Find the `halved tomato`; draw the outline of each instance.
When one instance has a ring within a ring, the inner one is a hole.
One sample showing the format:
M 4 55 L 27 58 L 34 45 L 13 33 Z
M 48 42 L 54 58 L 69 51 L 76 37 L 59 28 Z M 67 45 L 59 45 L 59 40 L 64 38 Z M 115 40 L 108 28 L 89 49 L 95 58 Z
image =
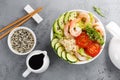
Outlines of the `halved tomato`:
M 88 46 L 85 50 L 86 54 L 90 55 L 92 57 L 96 57 L 94 56 L 98 55 L 98 53 L 99 53 L 101 48 L 99 44 L 96 42 L 92 42 L 91 45 Z
M 80 47 L 82 48 L 86 48 L 91 42 L 91 40 L 90 40 L 88 35 L 84 32 L 83 32 L 77 37 L 76 38 L 76 44 Z

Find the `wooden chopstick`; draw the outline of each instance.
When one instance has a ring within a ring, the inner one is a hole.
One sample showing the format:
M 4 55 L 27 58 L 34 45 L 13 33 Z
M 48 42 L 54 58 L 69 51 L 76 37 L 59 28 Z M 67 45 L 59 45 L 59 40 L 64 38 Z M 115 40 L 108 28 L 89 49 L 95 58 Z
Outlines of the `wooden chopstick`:
M 6 36 L 8 33 L 9 35 L 9 32 L 15 28 L 19 27 L 21 25 L 27 21 L 35 14 L 42 10 L 41 6 L 40 8 L 37 9 L 31 13 L 21 18 L 20 18 L 14 22 L 7 26 L 1 29 L 0 32 L 1 32 L 8 29 L 9 28 L 16 24 L 16 26 L 15 26 L 11 29 L 1 35 L 0 36 L 0 40 Z M 18 23 L 18 24 L 17 25 L 17 23 Z
M 28 18 L 24 20 L 20 23 L 16 25 L 16 26 L 4 33 L 5 34 L 0 35 L 0 40 L 6 36 L 8 34 L 14 29 L 18 27 L 24 23 L 32 17 L 30 15 Z
M 0 28 L 0 32 L 1 32 L 7 29 L 21 21 L 29 16 L 38 10 L 40 9 L 41 10 L 43 8 L 39 8 L 37 9 L 33 12 L 31 12 L 31 13 L 27 15 L 22 17 L 23 18 L 20 18 L 14 22 L 5 27 L 1 29 Z M 38 12 L 39 12 L 40 11 L 38 11 Z

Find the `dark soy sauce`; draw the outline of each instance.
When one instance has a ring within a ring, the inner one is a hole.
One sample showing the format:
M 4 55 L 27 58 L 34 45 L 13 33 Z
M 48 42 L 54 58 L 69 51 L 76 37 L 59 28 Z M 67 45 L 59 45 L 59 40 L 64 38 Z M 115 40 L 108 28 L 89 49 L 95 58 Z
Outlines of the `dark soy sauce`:
M 29 64 L 31 68 L 36 70 L 41 68 L 43 64 L 44 55 L 42 54 L 37 54 L 39 55 L 35 55 L 30 58 L 29 63 Z

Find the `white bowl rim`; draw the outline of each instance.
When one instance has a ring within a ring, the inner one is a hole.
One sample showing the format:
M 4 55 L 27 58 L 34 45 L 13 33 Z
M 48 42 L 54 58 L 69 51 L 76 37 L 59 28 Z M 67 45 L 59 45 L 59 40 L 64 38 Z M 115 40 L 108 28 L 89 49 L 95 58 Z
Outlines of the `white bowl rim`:
M 36 35 L 35 34 L 31 29 L 24 26 L 20 26 L 20 27 L 14 29 L 9 33 L 8 37 L 8 41 L 6 42 L 8 42 L 8 46 L 10 50 L 14 53 L 18 55 L 25 55 L 29 53 L 35 48 L 36 44 Z M 10 40 L 11 42 L 10 38 L 11 40 L 11 37 L 15 31 L 20 30 L 20 29 L 24 29 L 27 30 L 33 35 L 34 39 L 34 45 L 33 46 L 28 52 L 24 53 L 20 53 L 16 51 L 12 48 L 11 44 Z
M 67 12 L 77 11 L 81 12 L 92 13 L 94 17 L 96 18 L 94 19 L 98 19 L 97 20 L 102 26 L 101 27 L 103 31 L 104 35 L 104 44 L 103 44 L 101 49 L 97 56 L 96 56 L 93 58 L 89 60 L 85 61 L 77 62 L 78 63 L 73 63 L 71 64 L 76 64 L 76 65 L 89 63 L 96 59 L 99 55 L 100 57 L 100 55 L 102 52 L 104 48 L 106 41 L 106 34 L 105 29 L 102 23 L 98 17 L 93 14 L 92 12 L 80 9 L 72 9 L 74 10 L 70 10 L 63 13 L 63 14 Z M 52 27 L 51 29 L 50 39 L 50 41 L 51 39 L 52 41 L 53 35 Z M 55 51 L 55 53 L 56 53 L 56 52 Z

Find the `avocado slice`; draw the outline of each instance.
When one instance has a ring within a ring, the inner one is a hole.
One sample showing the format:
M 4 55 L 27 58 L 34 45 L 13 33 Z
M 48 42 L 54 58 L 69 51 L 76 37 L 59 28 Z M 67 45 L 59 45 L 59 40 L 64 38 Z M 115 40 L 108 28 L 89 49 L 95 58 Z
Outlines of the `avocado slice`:
M 58 24 L 58 20 L 55 20 L 54 24 L 53 25 L 53 30 L 56 34 L 63 35 L 63 32 L 60 28 Z
M 58 22 L 58 24 L 61 29 L 63 30 L 64 26 L 64 14 L 63 14 L 59 17 Z
M 66 12 L 65 14 L 64 21 L 65 25 L 69 20 L 69 16 L 71 12 Z
M 70 13 L 69 16 L 69 21 L 72 20 L 73 20 L 77 17 L 77 13 L 78 12 L 74 11 Z
M 61 39 L 63 36 L 59 34 L 54 33 L 54 37 L 58 37 L 56 38 Z
M 92 58 L 92 57 L 86 54 L 83 48 L 80 48 L 78 51 L 79 54 L 83 56 L 87 57 L 88 60 Z

